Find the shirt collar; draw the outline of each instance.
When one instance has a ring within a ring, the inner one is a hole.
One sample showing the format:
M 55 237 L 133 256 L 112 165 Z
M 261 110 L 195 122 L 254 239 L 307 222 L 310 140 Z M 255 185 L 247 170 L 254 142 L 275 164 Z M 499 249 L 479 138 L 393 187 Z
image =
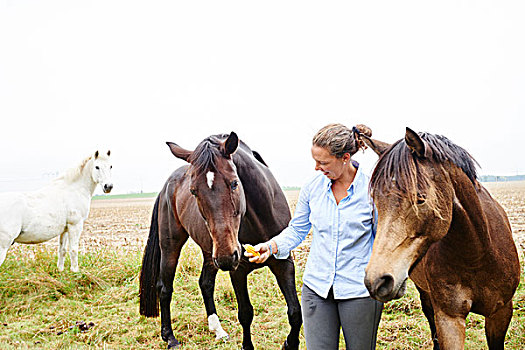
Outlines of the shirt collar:
M 357 161 L 353 160 L 351 160 L 351 161 L 353 165 L 356 169 L 357 170 L 354 178 L 350 186 L 348 187 L 347 192 L 350 193 L 352 192 L 352 185 L 353 187 L 355 183 L 356 185 L 356 181 L 359 181 L 362 175 L 362 171 L 361 170 L 360 165 Z M 323 175 L 324 186 L 325 186 L 327 191 L 331 190 L 332 181 L 327 177 Z

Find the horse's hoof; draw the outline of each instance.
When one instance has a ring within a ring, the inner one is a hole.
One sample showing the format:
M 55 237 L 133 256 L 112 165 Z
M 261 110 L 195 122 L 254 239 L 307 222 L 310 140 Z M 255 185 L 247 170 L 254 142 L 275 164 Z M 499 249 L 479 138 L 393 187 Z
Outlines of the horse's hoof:
M 299 348 L 298 344 L 297 346 L 289 346 L 287 342 L 287 340 L 285 340 L 285 341 L 282 348 L 284 350 L 298 350 Z
M 168 349 L 180 349 L 181 345 L 181 344 L 177 342 L 176 344 L 168 344 L 167 350 Z
M 181 343 L 175 338 L 173 337 L 169 337 L 172 338 L 168 340 L 168 349 L 179 349 L 181 347 Z
M 230 335 L 226 334 L 222 336 L 218 336 L 217 335 L 216 340 L 222 340 L 224 342 L 228 342 L 229 340 L 229 336 Z

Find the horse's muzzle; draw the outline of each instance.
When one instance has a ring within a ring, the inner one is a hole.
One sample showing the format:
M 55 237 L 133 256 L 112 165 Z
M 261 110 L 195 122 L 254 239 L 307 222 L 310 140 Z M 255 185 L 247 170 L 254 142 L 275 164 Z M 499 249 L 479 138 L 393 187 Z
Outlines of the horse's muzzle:
M 385 302 L 402 297 L 406 291 L 406 279 L 399 284 L 396 284 L 394 278 L 391 274 L 385 274 L 380 277 L 372 281 L 365 277 L 365 284 L 372 298 L 382 302 Z
M 110 193 L 113 187 L 113 184 L 104 184 L 103 187 L 103 192 L 106 193 Z
M 240 258 L 237 250 L 230 256 L 220 256 L 216 258 L 213 258 L 214 265 L 219 269 L 225 271 L 231 271 L 236 270 L 240 262 Z

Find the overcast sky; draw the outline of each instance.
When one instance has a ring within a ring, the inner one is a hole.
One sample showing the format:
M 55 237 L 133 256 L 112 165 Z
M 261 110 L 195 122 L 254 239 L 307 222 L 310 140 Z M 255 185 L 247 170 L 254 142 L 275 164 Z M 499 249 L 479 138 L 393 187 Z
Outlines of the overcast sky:
M 375 138 L 391 143 L 404 136 L 405 127 L 444 135 L 469 151 L 481 165 L 480 174 L 516 175 L 525 173 L 524 139 L 525 125 L 525 1 L 519 1 L 313 1 L 62 1 L 0 0 L 0 191 L 35 189 L 50 181 L 57 173 L 73 166 L 99 148 L 111 148 L 114 167 L 114 194 L 132 191 L 159 191 L 168 175 L 184 162 L 175 159 L 164 142 L 172 141 L 191 150 L 208 135 L 235 131 L 251 148 L 259 151 L 283 186 L 299 186 L 314 173 L 310 152 L 311 138 L 319 128 L 332 121 L 349 125 L 364 123 L 371 127 Z M 369 172 L 377 158 L 370 151 L 357 157 Z

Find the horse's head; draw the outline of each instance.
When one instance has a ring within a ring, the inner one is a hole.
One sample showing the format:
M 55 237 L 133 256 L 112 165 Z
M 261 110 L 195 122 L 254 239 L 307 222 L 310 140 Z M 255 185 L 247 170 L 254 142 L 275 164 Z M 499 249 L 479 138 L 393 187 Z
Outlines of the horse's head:
M 243 188 L 233 161 L 232 156 L 239 144 L 239 139 L 233 131 L 227 138 L 210 137 L 201 142 L 193 152 L 184 149 L 168 141 L 168 145 L 175 156 L 184 160 L 191 164 L 189 171 L 190 178 L 188 191 L 195 197 L 200 213 L 205 222 L 212 239 L 213 245 L 212 257 L 216 267 L 222 270 L 235 270 L 239 264 L 241 251 L 238 235 L 241 219 L 245 212 L 246 205 Z
M 106 152 L 99 152 L 98 149 L 92 157 L 93 165 L 91 171 L 91 177 L 94 183 L 100 184 L 104 193 L 110 193 L 113 187 L 111 172 L 112 172 L 112 166 L 111 162 L 110 157 L 111 152 L 109 150 Z
M 366 270 L 365 284 L 373 297 L 381 301 L 386 301 L 400 297 L 404 294 L 409 273 L 418 260 L 424 256 L 431 244 L 443 238 L 448 232 L 452 219 L 452 212 L 455 193 L 453 187 L 451 171 L 463 171 L 473 180 L 476 176 L 473 160 L 465 150 L 455 145 L 443 136 L 424 134 L 418 134 L 407 128 L 405 138 L 392 145 L 381 143 L 367 142 L 380 156 L 370 182 L 371 189 L 378 216 L 378 226 L 372 254 Z

